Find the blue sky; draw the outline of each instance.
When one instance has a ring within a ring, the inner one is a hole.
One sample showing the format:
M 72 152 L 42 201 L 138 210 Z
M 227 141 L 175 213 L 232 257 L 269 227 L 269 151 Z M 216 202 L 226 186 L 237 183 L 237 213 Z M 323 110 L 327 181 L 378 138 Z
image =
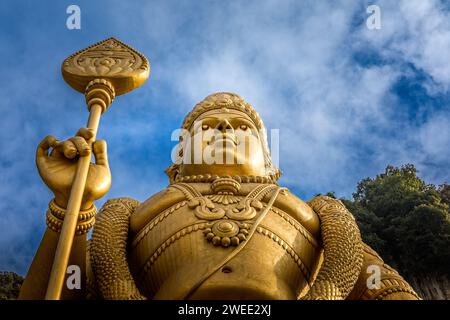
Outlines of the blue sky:
M 335 191 L 338 196 L 350 197 L 358 181 L 381 172 L 389 164 L 413 163 L 427 182 L 438 184 L 450 181 L 450 95 L 450 13 L 448 4 L 437 0 L 371 1 L 132 1 L 36 1 L 6 0 L 0 2 L 0 56 L 1 60 L 0 95 L 0 182 L 0 270 L 10 270 L 25 274 L 45 228 L 45 210 L 52 195 L 41 182 L 35 167 L 34 152 L 39 141 L 50 133 L 62 139 L 73 135 L 86 121 L 87 114 L 82 96 L 68 87 L 61 78 L 60 64 L 71 53 L 110 36 L 116 37 L 136 48 L 150 59 L 152 68 L 150 80 L 133 92 L 117 99 L 102 119 L 98 137 L 107 140 L 113 179 L 111 190 L 97 205 L 112 197 L 127 196 L 143 200 L 167 185 L 168 181 L 163 171 L 170 163 L 170 153 L 175 144 L 170 138 L 173 130 L 179 127 L 185 114 L 198 102 L 212 92 L 231 91 L 240 94 L 259 111 L 268 128 L 280 129 L 280 165 L 284 175 L 280 181 L 303 199 L 307 200 L 316 194 Z M 370 4 L 379 5 L 381 10 L 381 30 L 366 29 L 366 7 Z M 66 9 L 71 3 L 81 7 L 81 30 L 68 30 Z

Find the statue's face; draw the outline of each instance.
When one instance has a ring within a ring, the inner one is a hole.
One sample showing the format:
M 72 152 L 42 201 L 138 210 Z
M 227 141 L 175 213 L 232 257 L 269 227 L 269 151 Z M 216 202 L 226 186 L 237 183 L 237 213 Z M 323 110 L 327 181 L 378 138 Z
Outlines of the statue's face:
M 229 109 L 227 110 L 213 110 L 203 113 L 194 123 L 190 131 L 187 141 L 184 141 L 183 154 L 183 164 L 181 170 L 181 175 L 195 175 L 206 174 L 229 175 L 249 175 L 262 176 L 266 175 L 265 169 L 264 152 L 261 141 L 259 132 L 249 116 L 238 110 Z

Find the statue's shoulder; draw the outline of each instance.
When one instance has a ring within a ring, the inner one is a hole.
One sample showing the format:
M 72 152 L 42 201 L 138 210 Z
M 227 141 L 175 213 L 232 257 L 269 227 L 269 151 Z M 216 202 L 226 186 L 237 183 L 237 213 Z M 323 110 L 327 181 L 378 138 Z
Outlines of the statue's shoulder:
M 175 188 L 171 188 L 170 186 L 153 195 L 139 205 L 134 212 L 130 219 L 130 225 L 132 232 L 137 232 L 151 220 L 161 212 L 176 203 L 185 200 L 185 195 L 181 191 Z
M 315 237 L 319 236 L 320 232 L 320 221 L 318 216 L 310 206 L 305 202 L 288 190 L 284 190 L 284 191 L 280 193 L 275 202 L 274 206 L 282 210 L 290 215 L 303 225 L 311 234 Z

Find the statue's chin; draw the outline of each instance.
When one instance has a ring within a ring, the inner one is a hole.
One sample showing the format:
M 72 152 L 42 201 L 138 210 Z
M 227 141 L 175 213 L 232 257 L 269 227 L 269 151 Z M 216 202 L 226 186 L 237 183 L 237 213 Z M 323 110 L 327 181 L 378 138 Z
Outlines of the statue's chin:
M 183 164 L 181 168 L 181 176 L 196 175 L 203 175 L 207 174 L 223 176 L 226 175 L 251 176 L 249 175 L 260 176 L 264 176 L 265 172 L 264 168 L 257 168 L 250 166 L 247 164 Z
M 203 154 L 202 163 L 192 163 L 188 164 L 185 162 L 181 168 L 181 175 L 185 176 L 190 175 L 203 175 L 207 174 L 216 175 L 234 175 L 245 176 L 243 175 L 265 176 L 265 166 L 263 156 L 259 157 L 252 154 L 252 158 L 248 157 L 243 153 L 236 151 L 236 148 L 232 147 L 226 147 L 216 146 L 213 153 L 204 155 Z

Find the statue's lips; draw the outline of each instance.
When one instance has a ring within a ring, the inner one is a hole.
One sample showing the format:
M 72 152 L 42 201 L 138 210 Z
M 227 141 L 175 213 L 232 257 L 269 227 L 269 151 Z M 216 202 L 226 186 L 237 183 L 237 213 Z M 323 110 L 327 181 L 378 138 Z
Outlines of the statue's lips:
M 213 139 L 213 141 L 212 142 L 217 145 L 218 144 L 222 144 L 226 146 L 227 145 L 237 145 L 237 140 L 230 137 L 226 136 L 225 137 L 221 137 L 217 139 Z

